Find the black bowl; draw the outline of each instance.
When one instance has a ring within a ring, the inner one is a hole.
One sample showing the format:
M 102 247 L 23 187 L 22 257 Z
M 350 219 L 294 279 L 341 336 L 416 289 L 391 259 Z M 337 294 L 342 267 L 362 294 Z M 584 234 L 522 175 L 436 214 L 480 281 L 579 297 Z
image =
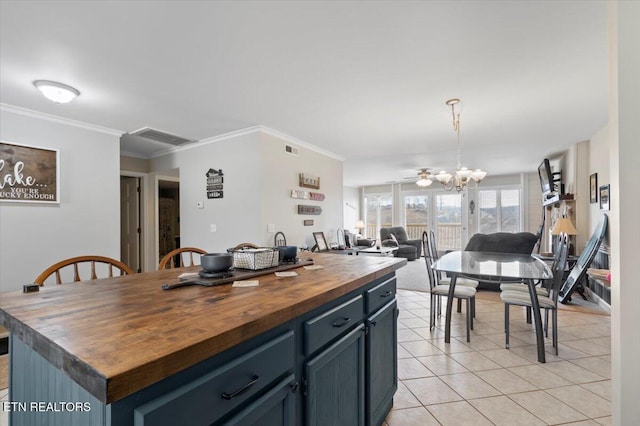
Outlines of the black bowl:
M 227 270 L 233 266 L 233 253 L 209 253 L 207 254 L 201 255 L 201 265 L 204 271 L 208 273 L 222 272 Z
M 279 261 L 290 261 L 295 260 L 295 259 L 297 255 L 297 246 L 278 246 L 280 247 L 276 247 L 279 251 Z

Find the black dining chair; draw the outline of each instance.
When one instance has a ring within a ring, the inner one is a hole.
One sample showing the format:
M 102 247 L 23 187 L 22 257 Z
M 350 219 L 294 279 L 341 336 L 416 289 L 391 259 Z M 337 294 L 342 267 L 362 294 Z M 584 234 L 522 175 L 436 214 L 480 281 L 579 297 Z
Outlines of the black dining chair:
M 564 233 L 560 238 L 558 261 L 552 265 L 552 277 L 549 284 L 549 295 L 539 294 L 537 295 L 540 308 L 545 310 L 545 320 L 544 329 L 548 336 L 548 312 L 552 311 L 552 326 L 553 330 L 552 337 L 556 355 L 558 355 L 557 311 L 558 297 L 563 281 L 567 259 L 568 247 L 568 237 Z M 509 349 L 509 309 L 510 305 L 522 306 L 531 309 L 532 304 L 530 294 L 526 285 L 521 285 L 528 291 L 506 290 L 501 292 L 501 298 L 505 305 L 505 347 Z
M 428 233 L 425 230 L 422 235 L 422 246 L 424 254 L 429 283 L 430 293 L 430 331 L 435 326 L 436 314 L 436 302 L 440 303 L 439 299 L 443 296 L 448 297 L 450 285 L 439 284 L 438 274 L 433 270 L 432 265 L 435 260 L 431 250 L 431 246 Z M 455 286 L 453 298 L 464 299 L 466 302 L 466 316 L 467 342 L 470 342 L 470 330 L 473 329 L 473 319 L 470 308 L 471 304 L 475 302 L 476 289 L 469 286 Z
M 429 240 L 430 250 L 434 262 L 440 258 L 439 252 L 437 248 L 437 240 L 435 231 L 432 228 L 429 232 Z M 456 281 L 456 286 L 460 285 L 465 286 L 472 287 L 477 290 L 479 283 L 478 281 L 466 278 L 458 277 Z M 450 277 L 443 277 L 441 272 L 437 271 L 433 271 L 437 276 L 439 284 L 444 285 L 450 285 Z M 471 314 L 474 319 L 475 317 L 475 297 L 471 304 Z M 461 313 L 461 305 L 462 299 L 458 299 L 457 311 Z M 438 316 L 441 312 L 441 307 L 438 300 Z

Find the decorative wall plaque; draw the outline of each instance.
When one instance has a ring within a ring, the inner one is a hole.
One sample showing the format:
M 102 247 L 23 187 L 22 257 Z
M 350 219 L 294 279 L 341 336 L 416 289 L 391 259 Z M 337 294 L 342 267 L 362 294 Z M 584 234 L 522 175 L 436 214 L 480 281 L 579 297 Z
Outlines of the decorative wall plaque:
M 308 194 L 310 200 L 321 201 L 322 201 L 325 199 L 325 195 L 321 193 L 311 192 L 309 192 L 309 196 Z
M 300 173 L 299 176 L 299 186 L 309 188 L 316 189 L 320 189 L 320 178 L 318 177 L 302 173 Z
M 207 198 L 210 199 L 223 198 L 223 189 L 224 177 L 222 169 L 217 170 L 212 168 L 207 171 L 206 175 L 207 181 Z
M 320 215 L 322 211 L 322 208 L 318 206 L 302 205 L 298 205 L 298 214 L 311 215 Z
M 306 219 L 308 220 L 304 220 L 303 223 L 304 226 L 313 226 L 314 224 L 314 220 L 312 219 Z
M 59 203 L 59 188 L 60 184 L 59 173 L 59 150 L 50 149 L 0 142 L 0 201 L 17 202 Z
M 309 199 L 309 194 L 307 191 L 301 190 L 295 190 L 295 189 L 291 191 L 291 198 L 298 199 Z

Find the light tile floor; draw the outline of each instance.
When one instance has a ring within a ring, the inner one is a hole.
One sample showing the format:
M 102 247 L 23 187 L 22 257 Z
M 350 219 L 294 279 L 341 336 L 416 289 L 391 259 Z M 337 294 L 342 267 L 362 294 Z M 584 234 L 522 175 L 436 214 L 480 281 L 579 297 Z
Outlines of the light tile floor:
M 398 365 L 399 387 L 394 399 L 394 406 L 386 419 L 386 426 L 437 425 L 551 425 L 562 424 L 585 425 L 607 425 L 611 423 L 610 316 L 566 309 L 559 310 L 559 355 L 555 355 L 550 339 L 545 339 L 546 363 L 538 363 L 534 327 L 526 322 L 523 308 L 511 307 L 511 350 L 504 349 L 504 307 L 497 292 L 478 292 L 476 314 L 470 343 L 466 343 L 465 314 L 453 312 L 452 321 L 452 338 L 450 344 L 444 344 L 444 317 L 438 318 L 436 329 L 429 331 L 429 294 L 421 291 L 398 290 L 398 303 L 400 311 L 398 322 Z

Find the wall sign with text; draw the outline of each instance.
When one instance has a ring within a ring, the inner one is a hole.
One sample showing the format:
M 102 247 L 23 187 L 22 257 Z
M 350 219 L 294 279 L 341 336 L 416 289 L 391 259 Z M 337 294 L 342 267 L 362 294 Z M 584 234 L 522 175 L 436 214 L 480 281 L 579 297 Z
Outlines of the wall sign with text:
M 4 142 L 0 142 L 0 201 L 15 202 L 59 203 L 59 187 L 60 183 L 59 174 L 59 150 L 27 146 Z
M 298 205 L 298 214 L 305 215 L 320 215 L 322 211 L 322 208 L 318 206 L 304 205 Z
M 217 170 L 211 168 L 206 172 L 207 186 L 206 190 L 208 199 L 212 199 L 223 198 L 223 189 L 224 179 L 222 169 Z

